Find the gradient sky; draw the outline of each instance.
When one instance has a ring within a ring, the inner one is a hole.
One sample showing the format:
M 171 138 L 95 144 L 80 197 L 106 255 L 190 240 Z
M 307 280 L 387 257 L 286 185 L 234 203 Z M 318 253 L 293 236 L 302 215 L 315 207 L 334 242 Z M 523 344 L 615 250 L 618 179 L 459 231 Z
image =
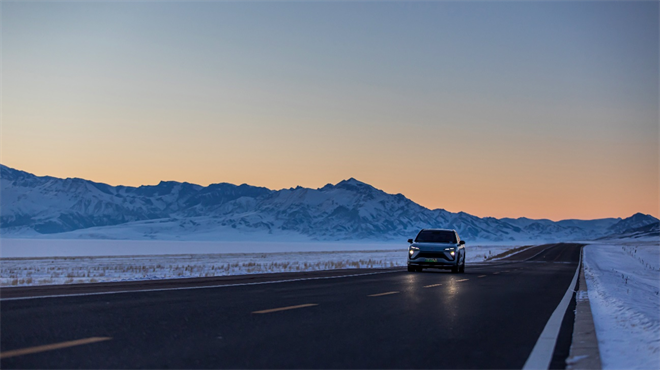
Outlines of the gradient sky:
M 155 184 L 164 179 L 204 184 L 221 182 L 246 183 L 277 189 L 299 185 L 314 188 L 354 177 L 390 193 L 402 193 L 425 207 L 467 212 L 479 216 L 548 218 L 552 219 L 626 217 L 638 211 L 660 217 L 658 128 L 659 2 L 180 2 L 2 2 L 2 164 L 40 175 L 83 178 L 115 185 Z

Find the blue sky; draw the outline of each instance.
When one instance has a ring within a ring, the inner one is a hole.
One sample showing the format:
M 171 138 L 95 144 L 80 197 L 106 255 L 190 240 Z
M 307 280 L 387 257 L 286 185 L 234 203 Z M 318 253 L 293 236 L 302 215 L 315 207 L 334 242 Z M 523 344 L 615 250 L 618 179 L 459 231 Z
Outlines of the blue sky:
M 390 192 L 400 192 L 426 206 L 466 211 L 482 216 L 533 216 L 554 218 L 624 216 L 637 210 L 658 215 L 658 2 L 114 2 L 88 4 L 79 2 L 2 2 L 3 65 L 3 164 L 40 174 L 84 178 L 116 184 L 138 185 L 170 179 L 204 184 L 224 181 L 280 188 L 298 185 L 316 187 L 352 176 Z

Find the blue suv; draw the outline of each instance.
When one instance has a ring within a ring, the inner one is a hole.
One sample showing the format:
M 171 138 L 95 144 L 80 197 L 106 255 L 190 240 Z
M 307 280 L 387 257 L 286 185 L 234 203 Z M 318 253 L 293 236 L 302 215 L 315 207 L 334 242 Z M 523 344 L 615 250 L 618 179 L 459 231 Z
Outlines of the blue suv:
M 422 229 L 417 235 L 415 239 L 408 239 L 409 246 L 407 263 L 409 272 L 420 272 L 425 268 L 431 268 L 450 269 L 454 273 L 463 273 L 465 270 L 465 261 L 466 257 L 465 246 L 465 241 L 461 240 L 455 230 L 443 229 Z

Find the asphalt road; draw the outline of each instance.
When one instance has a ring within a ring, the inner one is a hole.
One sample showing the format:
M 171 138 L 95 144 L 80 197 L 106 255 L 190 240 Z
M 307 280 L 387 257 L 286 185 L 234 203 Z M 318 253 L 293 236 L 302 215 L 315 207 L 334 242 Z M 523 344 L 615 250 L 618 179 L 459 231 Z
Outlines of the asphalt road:
M 93 286 L 28 289 L 9 288 L 0 290 L 0 367 L 5 368 L 452 368 L 522 368 L 546 323 L 567 290 L 577 268 L 581 244 L 556 244 L 531 248 L 503 261 L 467 266 L 465 274 L 453 274 L 447 271 L 427 270 L 421 273 L 409 273 L 401 269 L 340 271 L 299 274 L 274 274 L 257 276 L 119 284 L 97 284 Z M 554 363 L 560 367 L 570 342 L 570 333 L 562 329 Z

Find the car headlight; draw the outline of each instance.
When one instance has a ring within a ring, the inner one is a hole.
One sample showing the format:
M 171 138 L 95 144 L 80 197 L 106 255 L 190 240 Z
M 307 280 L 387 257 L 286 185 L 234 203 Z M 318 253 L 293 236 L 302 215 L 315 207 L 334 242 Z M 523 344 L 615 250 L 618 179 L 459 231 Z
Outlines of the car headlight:
M 452 257 L 455 255 L 455 251 L 451 251 L 450 254 Z
M 411 256 L 415 253 L 414 252 L 411 248 L 409 251 L 409 255 Z

